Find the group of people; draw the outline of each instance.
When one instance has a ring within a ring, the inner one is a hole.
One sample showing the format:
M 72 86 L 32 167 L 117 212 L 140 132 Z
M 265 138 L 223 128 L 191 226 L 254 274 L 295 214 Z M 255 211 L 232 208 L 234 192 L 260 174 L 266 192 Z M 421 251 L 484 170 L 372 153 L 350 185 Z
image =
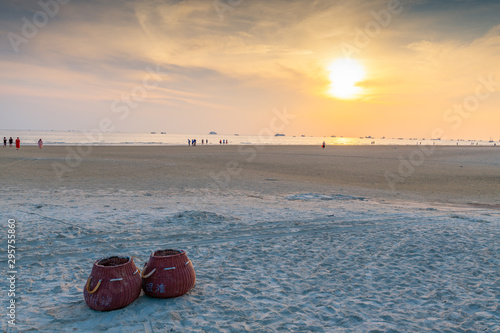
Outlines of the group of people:
M 188 139 L 188 146 L 196 146 L 197 140 L 198 139 Z M 230 142 L 226 139 L 222 139 L 218 142 L 222 145 L 223 144 L 227 144 Z M 209 140 L 207 139 L 202 139 L 201 142 L 202 145 L 207 144 L 209 144 Z
M 191 146 L 196 146 L 197 142 L 197 139 L 188 139 L 188 144 L 189 146 L 193 145 Z M 202 140 L 202 144 L 205 144 L 205 140 L 203 138 Z M 208 140 L 206 140 L 206 144 L 208 144 Z
M 3 142 L 3 148 L 6 148 L 7 146 L 7 142 L 9 143 L 9 147 L 12 147 L 14 140 L 11 136 L 8 140 L 6 137 L 4 137 Z M 17 150 L 21 149 L 20 148 L 21 142 L 19 137 L 17 137 L 17 139 L 15 141 L 15 145 Z M 42 139 L 39 139 L 38 141 L 38 145 L 39 149 L 42 149 L 43 147 L 43 143 Z
M 14 139 L 11 137 L 7 140 L 7 139 L 5 136 L 3 141 L 4 143 L 3 147 L 6 148 L 7 146 L 7 142 L 8 140 L 9 145 L 9 147 L 13 147 L 12 146 L 14 142 Z M 20 140 L 18 136 L 17 139 L 15 141 L 15 145 L 17 150 L 21 149 L 20 148 Z

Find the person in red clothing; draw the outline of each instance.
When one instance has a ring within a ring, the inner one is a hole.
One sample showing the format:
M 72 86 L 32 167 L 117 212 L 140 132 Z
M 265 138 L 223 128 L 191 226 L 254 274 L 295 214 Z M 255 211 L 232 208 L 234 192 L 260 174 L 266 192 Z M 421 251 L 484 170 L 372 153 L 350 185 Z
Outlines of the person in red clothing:
M 16 146 L 17 151 L 18 150 L 20 149 L 20 140 L 18 136 L 15 142 Z

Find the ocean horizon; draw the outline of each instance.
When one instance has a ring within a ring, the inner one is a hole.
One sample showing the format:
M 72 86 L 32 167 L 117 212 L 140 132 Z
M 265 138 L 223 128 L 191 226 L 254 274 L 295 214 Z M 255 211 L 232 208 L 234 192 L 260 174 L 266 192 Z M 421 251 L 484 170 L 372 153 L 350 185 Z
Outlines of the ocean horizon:
M 183 146 L 188 144 L 188 140 L 197 139 L 197 145 L 205 144 L 216 145 L 226 139 L 230 145 L 320 145 L 324 142 L 328 145 L 450 145 L 469 146 L 473 145 L 484 146 L 496 146 L 500 141 L 488 140 L 444 139 L 418 138 L 391 138 L 366 136 L 362 137 L 287 135 L 270 136 L 266 135 L 213 134 L 194 134 L 190 133 L 182 134 L 175 134 L 163 132 L 110 132 L 65 130 L 15 130 L 1 129 L 0 137 L 20 137 L 22 145 L 37 145 L 38 140 L 42 139 L 45 145 L 92 145 L 115 146 L 139 146 L 143 145 L 172 146 Z

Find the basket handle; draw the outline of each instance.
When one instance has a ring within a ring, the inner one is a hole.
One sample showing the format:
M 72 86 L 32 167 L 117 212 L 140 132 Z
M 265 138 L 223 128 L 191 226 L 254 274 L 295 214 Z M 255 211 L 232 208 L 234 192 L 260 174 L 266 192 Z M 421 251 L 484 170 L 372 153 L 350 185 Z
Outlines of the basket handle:
M 99 280 L 97 284 L 93 290 L 92 291 L 90 290 L 89 289 L 92 278 L 92 276 L 91 275 L 88 279 L 86 286 L 86 289 L 89 294 L 93 294 L 97 291 L 101 284 L 101 280 Z
M 141 274 L 141 277 L 145 279 L 148 278 L 155 273 L 156 269 L 155 267 L 151 272 L 150 272 L 146 275 L 143 274 L 145 273 L 147 268 L 147 264 L 146 264 Z

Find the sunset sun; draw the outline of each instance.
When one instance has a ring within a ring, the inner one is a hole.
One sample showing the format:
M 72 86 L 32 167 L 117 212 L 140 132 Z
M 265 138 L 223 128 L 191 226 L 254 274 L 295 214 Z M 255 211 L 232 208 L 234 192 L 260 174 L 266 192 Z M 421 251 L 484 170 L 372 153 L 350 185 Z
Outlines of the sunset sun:
M 354 99 L 359 97 L 362 93 L 362 88 L 356 85 L 365 78 L 365 71 L 362 65 L 355 60 L 349 59 L 338 59 L 328 66 L 329 78 L 331 82 L 330 88 L 328 92 L 332 96 L 341 99 Z

